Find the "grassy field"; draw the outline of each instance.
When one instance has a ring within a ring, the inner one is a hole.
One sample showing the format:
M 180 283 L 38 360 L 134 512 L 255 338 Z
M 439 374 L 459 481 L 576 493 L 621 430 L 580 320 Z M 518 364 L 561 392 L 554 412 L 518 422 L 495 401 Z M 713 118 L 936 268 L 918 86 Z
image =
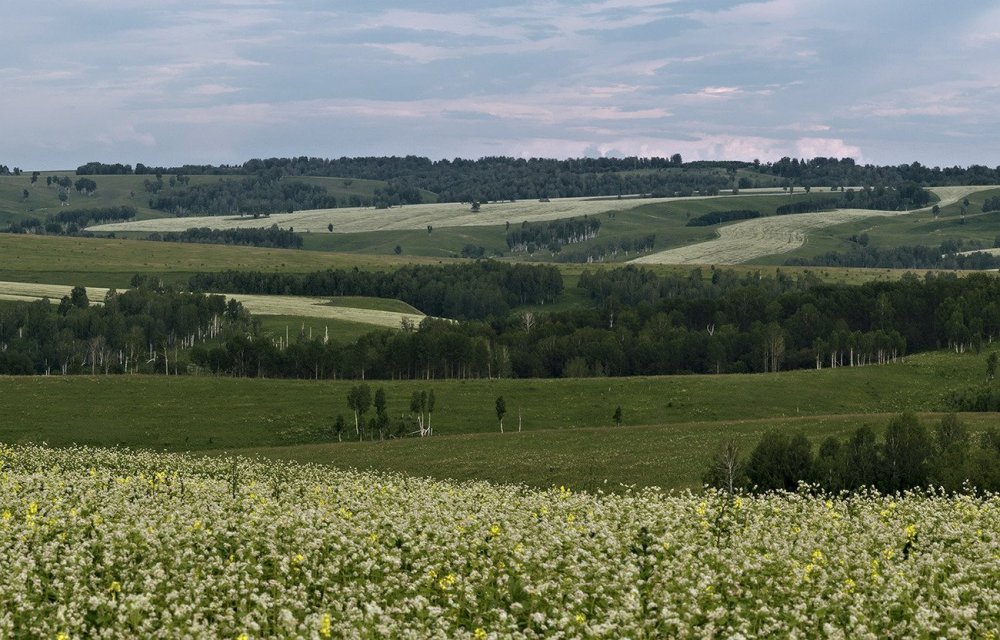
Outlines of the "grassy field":
M 370 387 L 386 389 L 390 416 L 405 414 L 413 390 L 435 390 L 434 438 L 377 443 L 329 443 L 335 439 L 330 428 L 336 414 L 344 415 L 353 434 L 353 417 L 345 398 L 354 381 L 327 382 L 190 377 L 70 377 L 0 378 L 0 440 L 11 443 L 42 442 L 59 446 L 78 444 L 208 452 L 238 450 L 277 457 L 330 462 L 347 466 L 384 468 L 443 477 L 507 480 L 543 485 L 556 481 L 577 486 L 603 481 L 678 486 L 696 485 L 705 458 L 726 437 L 734 434 L 747 443 L 773 427 L 801 429 L 815 439 L 843 433 L 865 422 L 879 428 L 893 414 L 908 408 L 924 412 L 946 411 L 945 396 L 950 389 L 963 388 L 982 380 L 985 356 L 942 352 L 908 357 L 906 363 L 877 367 L 751 375 L 555 380 L 449 381 L 370 381 Z M 507 401 L 506 434 L 500 435 L 492 401 L 501 394 Z M 624 427 L 614 427 L 611 415 L 619 404 L 624 410 Z M 996 422 L 992 415 L 970 416 L 975 427 Z M 523 432 L 516 434 L 520 413 Z
M 127 287 L 132 276 L 137 273 L 157 274 L 169 282 L 185 282 L 193 273 L 234 269 L 290 272 L 301 273 L 330 268 L 386 269 L 405 264 L 439 262 L 432 259 L 407 256 L 371 256 L 303 251 L 299 250 L 156 242 L 134 240 L 0 234 L 0 280 L 42 283 L 72 283 L 86 286 Z

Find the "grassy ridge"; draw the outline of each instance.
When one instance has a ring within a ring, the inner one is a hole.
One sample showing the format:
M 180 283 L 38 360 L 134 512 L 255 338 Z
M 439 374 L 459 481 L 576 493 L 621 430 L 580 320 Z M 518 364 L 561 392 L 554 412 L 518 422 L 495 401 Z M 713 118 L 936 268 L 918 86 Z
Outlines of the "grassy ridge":
M 328 447 L 263 451 L 269 455 L 317 460 L 322 458 L 347 465 L 398 469 L 458 477 L 486 477 L 546 484 L 554 474 L 577 486 L 595 478 L 679 486 L 698 480 L 692 475 L 703 463 L 704 455 L 732 430 L 749 439 L 778 424 L 805 429 L 817 438 L 849 429 L 866 419 L 880 425 L 891 414 L 908 408 L 920 411 L 945 411 L 944 394 L 982 380 L 985 357 L 942 352 L 911 357 L 904 363 L 889 366 L 755 375 L 549 380 L 455 381 L 371 381 L 372 388 L 385 387 L 393 417 L 406 412 L 412 391 L 434 389 L 438 401 L 433 420 L 436 438 L 389 443 L 338 444 Z M 155 449 L 212 451 L 330 443 L 332 418 L 339 412 L 354 424 L 345 398 L 354 381 L 327 382 L 189 377 L 0 378 L 0 440 L 8 442 L 46 442 L 50 444 L 120 445 Z M 501 394 L 507 402 L 506 430 L 516 431 L 520 411 L 525 433 L 499 435 L 492 401 Z M 611 416 L 618 404 L 623 407 L 626 429 L 613 428 Z
M 153 242 L 134 240 L 0 234 L 0 280 L 92 286 L 126 287 L 134 273 L 155 273 L 172 282 L 185 282 L 192 273 L 233 269 L 290 272 L 300 273 L 331 268 L 385 269 L 404 264 L 438 262 L 427 258 L 384 256 L 366 256 L 251 247 Z
M 983 247 L 991 248 L 1000 232 L 1000 212 L 982 213 L 981 208 L 986 199 L 1000 195 L 1000 189 L 989 189 L 972 193 L 968 196 L 969 204 L 964 222 L 961 217 L 961 202 L 942 207 L 936 220 L 929 211 L 894 217 L 860 220 L 815 231 L 810 234 L 808 242 L 801 248 L 789 253 L 767 258 L 761 261 L 779 265 L 789 258 L 800 257 L 810 258 L 832 251 L 849 251 L 854 245 L 848 240 L 851 236 L 868 234 L 871 247 L 887 248 L 907 245 L 937 246 L 946 240 L 951 240 L 981 243 Z
M 132 275 L 139 273 L 156 274 L 171 282 L 185 282 L 193 273 L 231 269 L 240 269 L 302 273 L 330 268 L 351 268 L 384 270 L 407 264 L 438 264 L 442 259 L 408 255 L 367 255 L 231 246 L 152 242 L 136 240 L 0 234 L 0 280 L 56 284 L 81 284 L 85 286 L 127 287 Z M 824 281 L 854 284 L 872 280 L 897 280 L 906 272 L 902 270 L 780 267 L 761 265 L 737 265 L 724 268 L 744 273 L 760 272 L 766 274 L 781 272 L 792 275 L 811 272 Z M 560 264 L 559 268 L 567 280 L 567 290 L 572 287 L 576 277 L 586 269 L 613 268 L 600 265 Z M 661 265 L 642 266 L 659 273 L 691 273 L 691 266 Z M 711 278 L 710 269 L 701 268 L 703 277 Z
M 70 188 L 68 204 L 63 208 L 58 199 L 59 187 L 46 185 L 46 176 L 58 177 L 67 176 L 74 181 L 79 178 L 74 171 L 43 171 L 35 184 L 31 184 L 31 171 L 18 176 L 0 176 L 0 224 L 32 216 L 41 218 L 62 208 L 77 209 L 128 205 L 137 208 L 137 219 L 164 217 L 164 212 L 149 208 L 149 193 L 145 191 L 143 184 L 147 180 L 155 181 L 155 175 L 101 175 L 81 176 L 94 180 L 99 187 L 93 195 L 85 196 Z M 385 182 L 374 180 L 350 179 L 319 177 L 288 177 L 288 181 L 296 181 L 324 187 L 329 194 L 346 203 L 352 195 L 371 199 L 376 188 L 385 186 Z M 246 176 L 189 175 L 191 185 L 215 183 L 221 179 L 240 180 Z M 426 202 L 436 202 L 436 195 L 426 191 L 420 191 Z M 168 184 L 172 175 L 164 174 L 165 191 L 169 190 Z M 25 189 L 30 193 L 27 199 L 22 196 Z

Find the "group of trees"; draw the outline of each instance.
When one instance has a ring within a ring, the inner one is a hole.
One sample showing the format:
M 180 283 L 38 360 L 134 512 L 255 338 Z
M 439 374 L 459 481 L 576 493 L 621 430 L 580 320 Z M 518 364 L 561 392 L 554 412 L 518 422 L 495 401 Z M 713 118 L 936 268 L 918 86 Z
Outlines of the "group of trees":
M 126 206 L 111 206 L 107 207 L 65 210 L 46 215 L 44 219 L 30 217 L 11 223 L 2 231 L 10 233 L 24 233 L 58 235 L 78 235 L 81 230 L 90 225 L 129 220 L 135 217 L 137 212 L 134 207 Z
M 869 164 L 860 165 L 850 158 L 815 157 L 809 160 L 785 157 L 773 163 L 741 163 L 741 165 L 761 173 L 781 177 L 806 186 L 891 185 L 910 182 L 923 186 L 966 185 L 991 185 L 1000 182 L 1000 166 L 993 168 L 979 165 L 944 167 L 927 167 L 918 162 L 907 164 L 881 166 Z
M 712 212 L 693 217 L 687 221 L 686 226 L 694 227 L 705 226 L 709 226 L 737 220 L 743 220 L 761 217 L 761 212 L 754 210 L 728 210 Z
M 324 187 L 298 182 L 257 176 L 237 180 L 223 179 L 213 183 L 192 185 L 154 194 L 150 199 L 149 206 L 178 216 L 201 215 L 259 215 L 303 209 L 333 208 L 337 206 L 336 198 L 328 193 Z
M 377 434 L 380 441 L 390 437 L 418 436 L 423 437 L 433 435 L 431 421 L 436 405 L 436 398 L 433 390 L 414 391 L 410 397 L 409 412 L 394 418 L 389 417 L 387 396 L 383 387 L 377 388 L 373 395 L 370 385 L 364 383 L 351 387 L 347 397 L 348 405 L 354 415 L 355 436 L 360 440 L 369 439 L 374 440 Z M 346 422 L 341 414 L 334 420 L 333 431 L 338 441 L 342 441 L 346 426 Z M 366 422 L 364 417 L 372 408 L 376 414 Z
M 230 332 L 245 333 L 252 330 L 249 317 L 238 302 L 215 295 L 210 296 L 142 287 L 121 292 L 110 290 L 101 305 L 91 305 L 85 287 L 76 287 L 55 306 L 46 300 L 0 306 L 0 373 L 17 375 L 61 373 L 180 373 L 181 352 L 205 341 L 225 339 Z
M 809 276 L 796 278 L 715 271 L 710 279 L 697 272 L 688 275 L 660 275 L 633 267 L 582 273 L 579 284 L 594 306 L 551 313 L 509 312 L 515 306 L 553 300 L 563 283 L 553 268 L 483 262 L 472 265 L 413 266 L 395 272 L 327 271 L 304 276 L 252 273 L 203 274 L 192 279 L 194 286 L 237 292 L 394 297 L 465 317 L 465 322 L 429 319 L 400 331 L 374 330 L 349 344 L 300 336 L 297 341 L 273 341 L 258 333 L 243 311 L 225 309 L 231 321 L 242 319 L 243 331 L 224 332 L 216 323 L 213 342 L 200 345 L 207 323 L 222 312 L 221 298 L 149 293 L 149 282 L 137 281 L 140 291 L 116 294 L 102 310 L 65 303 L 60 313 L 43 305 L 5 305 L 0 321 L 0 347 L 8 356 L 19 352 L 17 371 L 82 370 L 93 359 L 62 356 L 82 353 L 81 344 L 103 332 L 62 334 L 67 322 L 85 315 L 90 326 L 135 296 L 159 306 L 137 307 L 136 320 L 115 321 L 104 340 L 119 360 L 126 357 L 122 336 L 138 324 L 145 344 L 154 355 L 178 343 L 189 348 L 192 364 L 220 375 L 317 378 L 397 379 L 616 376 L 682 373 L 765 372 L 783 369 L 876 365 L 894 361 L 908 352 L 946 347 L 959 351 L 980 349 L 984 342 L 1000 336 L 1000 281 L 980 274 L 959 279 L 951 275 L 906 276 L 900 281 L 850 286 L 822 284 Z M 204 298 L 210 309 L 190 306 Z
M 279 248 L 301 248 L 303 244 L 303 237 L 292 230 L 282 230 L 275 224 L 268 228 L 213 229 L 205 227 L 201 228 L 190 228 L 182 232 L 167 232 L 161 233 L 155 232 L 147 236 L 146 240 L 157 241 L 217 244 Z
M 814 453 L 812 444 L 804 434 L 789 435 L 786 431 L 773 430 L 764 436 L 748 457 L 743 457 L 734 442 L 728 442 L 716 453 L 704 475 L 706 484 L 732 491 L 742 490 L 759 491 L 780 490 L 795 491 L 802 482 L 828 492 L 853 491 L 868 487 L 887 493 L 923 487 L 941 487 L 948 491 L 975 489 L 986 491 L 1000 491 L 1000 430 L 992 428 L 975 435 L 953 414 L 945 416 L 930 430 L 913 413 L 907 412 L 891 420 L 881 440 L 869 426 L 858 427 L 846 441 L 829 435 Z
M 585 216 L 581 219 L 573 218 L 537 223 L 524 222 L 518 227 L 511 229 L 509 222 L 507 225 L 506 242 L 509 249 L 514 252 L 524 252 L 533 253 L 543 246 L 554 253 L 560 251 L 562 245 L 580 243 L 597 237 L 601 224 L 598 219 Z
M 1000 257 L 983 252 L 977 252 L 965 254 L 958 252 L 959 246 L 949 242 L 943 243 L 938 247 L 916 246 L 905 245 L 896 247 L 880 248 L 869 244 L 860 236 L 855 243 L 846 251 L 832 251 L 817 256 L 791 258 L 785 261 L 785 265 L 796 266 L 859 267 L 870 268 L 974 270 L 996 269 L 1000 267 Z
M 562 276 L 555 266 L 500 263 L 493 261 L 479 261 L 471 264 L 442 265 L 409 265 L 390 272 L 353 270 L 330 270 L 302 275 L 245 271 L 231 271 L 197 274 L 189 280 L 191 290 L 237 293 L 319 296 L 368 296 L 400 299 L 429 315 L 457 319 L 481 319 L 506 316 L 514 306 L 528 304 L 545 304 L 553 302 L 563 289 Z
M 983 213 L 990 212 L 1000 210 L 1000 196 L 994 196 L 985 200 L 981 208 Z
M 840 206 L 842 201 L 837 198 L 821 198 L 817 199 L 802 200 L 777 207 L 775 213 L 777 215 L 784 215 L 813 212 L 832 210 Z
M 781 369 L 879 365 L 895 361 L 907 352 L 945 347 L 959 351 L 979 349 L 984 342 L 1000 335 L 1000 283 L 990 277 L 974 276 L 960 280 L 952 276 L 905 277 L 901 282 L 845 286 L 824 285 L 810 278 L 766 277 L 719 272 L 710 280 L 693 276 L 663 275 L 630 267 L 581 275 L 580 286 L 595 301 L 592 308 L 541 314 L 529 312 L 493 316 L 487 321 L 454 322 L 429 320 L 403 331 L 374 331 L 350 345 L 304 340 L 281 349 L 266 341 L 223 345 L 218 352 L 240 353 L 241 357 L 217 358 L 212 371 L 229 374 L 304 377 L 390 378 L 569 377 L 772 371 Z
M 642 236 L 626 237 L 621 237 L 604 242 L 596 243 L 590 243 L 583 247 L 559 251 L 556 255 L 556 262 L 590 263 L 603 261 L 608 258 L 613 258 L 623 255 L 627 257 L 634 253 L 636 254 L 651 251 L 655 248 L 656 234 L 647 234 Z

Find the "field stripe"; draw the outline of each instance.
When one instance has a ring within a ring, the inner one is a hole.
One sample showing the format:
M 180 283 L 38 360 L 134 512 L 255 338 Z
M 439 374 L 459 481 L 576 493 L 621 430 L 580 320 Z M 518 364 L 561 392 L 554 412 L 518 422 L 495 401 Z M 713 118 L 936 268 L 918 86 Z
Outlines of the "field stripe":
M 489 226 L 501 225 L 508 221 L 513 223 L 546 221 L 588 215 L 592 216 L 611 211 L 622 211 L 650 204 L 680 201 L 733 198 L 733 195 L 653 198 L 560 198 L 545 202 L 526 200 L 482 204 L 479 212 L 472 212 L 468 203 L 442 203 L 400 206 L 388 209 L 344 208 L 298 211 L 293 213 L 273 214 L 265 218 L 223 216 L 173 217 L 92 226 L 87 229 L 96 232 L 177 232 L 196 227 L 206 227 L 214 229 L 267 228 L 275 224 L 284 229 L 291 228 L 298 232 L 329 233 L 328 224 L 337 233 L 352 233 L 380 231 L 424 230 L 429 225 L 438 228 Z M 768 196 L 782 193 L 771 188 L 751 191 L 741 191 L 739 196 Z
M 804 244 L 810 231 L 840 224 L 858 219 L 904 215 L 929 211 L 932 207 L 908 211 L 884 211 L 860 209 L 840 209 L 833 211 L 763 217 L 740 222 L 718 228 L 718 238 L 704 242 L 671 249 L 633 259 L 631 263 L 644 264 L 737 264 L 768 256 L 791 252 Z M 985 186 L 971 187 L 962 186 L 958 187 L 937 187 L 929 189 L 940 197 L 939 206 L 947 206 L 974 192 L 994 188 Z

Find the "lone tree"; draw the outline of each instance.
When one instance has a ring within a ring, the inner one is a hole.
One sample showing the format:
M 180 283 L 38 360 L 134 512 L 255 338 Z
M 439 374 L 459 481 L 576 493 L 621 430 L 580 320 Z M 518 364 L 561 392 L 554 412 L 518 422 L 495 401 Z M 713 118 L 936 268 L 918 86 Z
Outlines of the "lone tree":
M 504 433 L 503 426 L 503 418 L 507 411 L 506 407 L 506 403 L 502 395 L 496 399 L 495 406 L 496 413 L 499 421 L 499 425 L 501 433 Z
M 986 381 L 991 382 L 994 378 L 996 373 L 998 362 L 998 356 L 996 352 L 992 352 L 987 356 L 986 363 Z
M 387 411 L 387 400 L 384 388 L 379 387 L 375 393 L 374 398 L 374 403 L 376 415 L 373 421 L 374 426 L 379 430 L 379 434 L 380 440 L 384 439 L 385 432 L 389 424 L 389 419 Z M 371 438 L 374 439 L 374 431 Z
M 613 419 L 616 425 L 616 426 L 620 427 L 622 423 L 623 414 L 622 413 L 622 409 L 620 405 L 615 408 L 616 409 L 613 415 Z
M 424 412 L 427 402 L 427 397 L 426 392 L 420 391 L 414 391 L 411 396 L 410 407 L 410 412 L 416 415 L 419 431 L 421 437 L 428 435 L 428 430 L 425 426 L 424 417 Z
M 348 395 L 348 404 L 354 413 L 356 429 L 356 435 L 361 436 L 360 431 L 360 424 L 363 423 L 363 417 L 370 407 L 372 403 L 372 398 L 370 389 L 367 384 L 363 384 L 352 387 Z
M 342 414 L 338 414 L 335 419 L 333 427 L 333 431 L 337 438 L 338 442 L 342 442 L 342 435 L 345 428 L 345 420 Z
M 433 389 L 428 392 L 426 401 L 427 419 L 427 431 L 428 435 L 433 435 L 433 432 L 431 424 L 431 417 L 434 411 L 436 399 Z
M 745 481 L 745 462 L 741 457 L 739 448 L 735 441 L 730 439 L 720 447 L 713 457 L 709 468 L 702 479 L 711 486 L 721 488 L 732 494 L 737 488 L 741 488 Z

